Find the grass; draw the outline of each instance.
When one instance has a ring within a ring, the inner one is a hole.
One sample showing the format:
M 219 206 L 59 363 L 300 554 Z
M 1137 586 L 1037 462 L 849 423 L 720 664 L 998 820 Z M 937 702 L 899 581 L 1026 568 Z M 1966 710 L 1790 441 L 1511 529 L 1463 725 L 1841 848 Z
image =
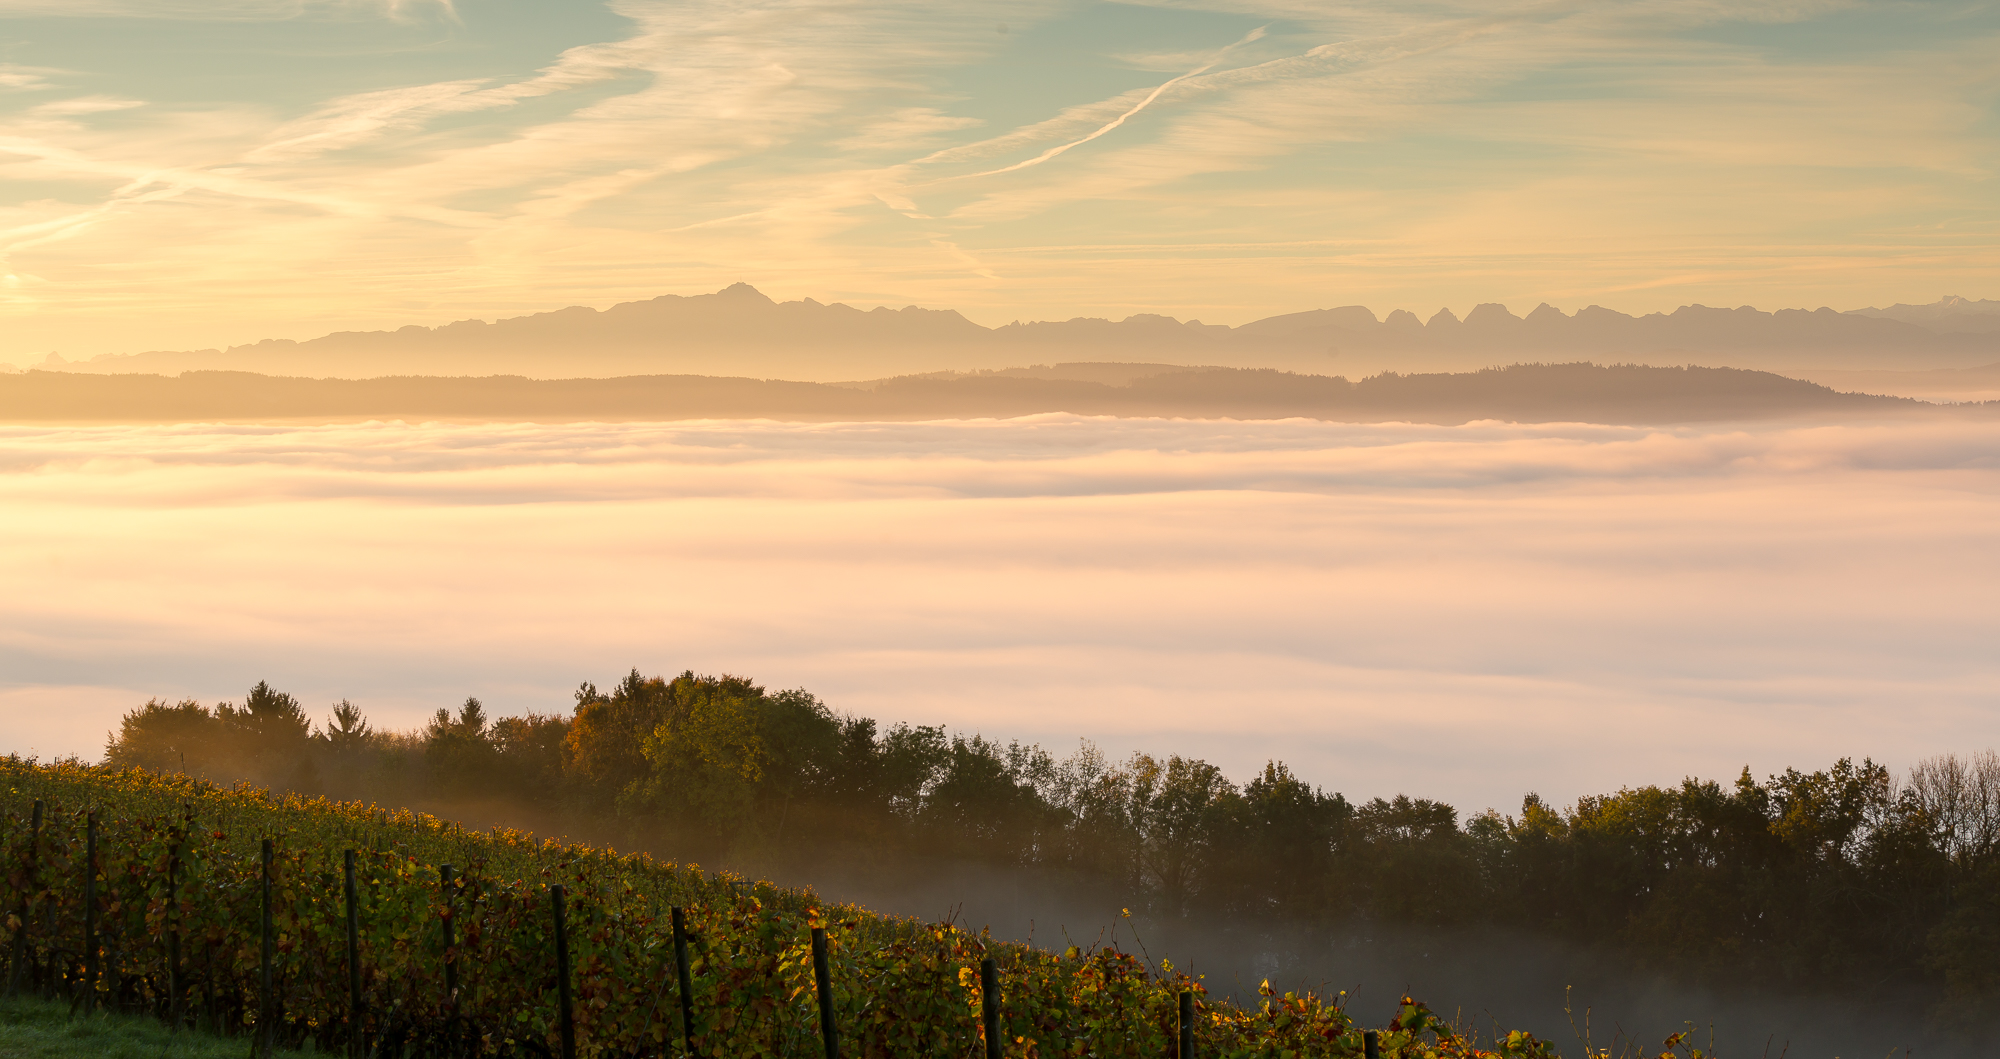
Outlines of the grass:
M 174 1032 L 161 1022 L 146 1016 L 102 1013 L 71 1016 L 68 1002 L 45 1000 L 35 997 L 0 998 L 0 1059 L 243 1059 L 249 1052 L 249 1038 L 230 1039 L 188 1031 Z

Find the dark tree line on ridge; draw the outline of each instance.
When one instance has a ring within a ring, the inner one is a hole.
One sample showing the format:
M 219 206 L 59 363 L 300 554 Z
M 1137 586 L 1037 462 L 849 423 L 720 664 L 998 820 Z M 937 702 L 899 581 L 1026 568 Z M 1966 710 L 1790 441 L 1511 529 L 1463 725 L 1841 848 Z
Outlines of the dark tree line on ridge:
M 1695 983 L 1867 995 L 1884 988 L 1929 990 L 1941 1021 L 1970 1023 L 2000 1009 L 2000 757 L 1990 751 L 1925 760 L 1900 779 L 1873 762 L 1844 760 L 1819 771 L 1620 790 L 1559 809 L 1528 794 L 1518 815 L 1461 815 L 1453 806 L 1403 795 L 1356 804 L 1307 782 L 1276 761 L 1242 784 L 1200 759 L 1139 754 L 1115 761 L 1088 744 L 1060 759 L 1041 748 L 838 714 L 804 690 L 770 692 L 739 676 L 644 678 L 636 670 L 607 692 L 585 683 L 568 714 L 489 718 L 476 698 L 411 732 L 377 731 L 346 701 L 316 726 L 295 698 L 258 683 L 240 705 L 150 701 L 127 715 L 107 746 L 106 763 L 268 784 L 277 788 L 530 821 L 691 861 L 787 865 L 808 882 L 815 863 L 989 862 L 1117 896 L 1165 922 L 1193 915 L 1240 929 L 1347 930 L 1378 923 L 1436 929 L 1504 928 L 1569 942 Z
M 1944 409 L 1907 398 L 1839 392 L 1812 382 L 1752 369 L 1573 363 L 1512 363 L 1470 371 L 1401 374 L 1387 371 L 1359 379 L 1256 368 L 1193 368 L 1141 375 L 1122 383 L 999 373 L 885 378 L 865 388 L 770 378 L 658 375 L 611 378 L 415 377 L 402 373 L 370 379 L 265 376 L 241 372 L 190 371 L 174 376 L 33 371 L 0 377 L 0 421 L 186 422 L 218 417 L 449 418 L 560 421 L 618 419 L 771 418 L 809 421 L 1011 417 L 1060 412 L 1091 416 L 1306 417 L 1336 421 L 1458 423 L 1479 419 L 1653 424 L 1821 414 L 1990 416 L 1994 401 Z

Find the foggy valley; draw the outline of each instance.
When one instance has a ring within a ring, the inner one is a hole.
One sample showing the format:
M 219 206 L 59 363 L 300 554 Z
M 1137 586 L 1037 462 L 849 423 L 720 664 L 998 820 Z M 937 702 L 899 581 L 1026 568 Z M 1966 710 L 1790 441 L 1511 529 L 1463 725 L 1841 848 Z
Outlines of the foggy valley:
M 843 1059 L 1974 1059 L 2000 1047 L 2000 206 L 1993 96 L 2000 4 L 1233 0 L 582 0 L 0 0 L 0 1059 L 681 1059 L 695 1055 Z

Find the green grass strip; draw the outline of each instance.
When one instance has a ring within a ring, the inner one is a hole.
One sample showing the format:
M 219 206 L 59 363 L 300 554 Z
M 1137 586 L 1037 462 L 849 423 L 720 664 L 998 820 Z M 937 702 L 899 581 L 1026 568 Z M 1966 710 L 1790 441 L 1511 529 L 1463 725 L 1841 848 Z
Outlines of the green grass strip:
M 28 997 L 0 999 L 0 1059 L 244 1059 L 249 1049 L 249 1037 L 234 1040 L 186 1030 L 175 1032 L 156 1019 L 141 1015 L 99 1013 L 72 1015 L 68 1002 Z

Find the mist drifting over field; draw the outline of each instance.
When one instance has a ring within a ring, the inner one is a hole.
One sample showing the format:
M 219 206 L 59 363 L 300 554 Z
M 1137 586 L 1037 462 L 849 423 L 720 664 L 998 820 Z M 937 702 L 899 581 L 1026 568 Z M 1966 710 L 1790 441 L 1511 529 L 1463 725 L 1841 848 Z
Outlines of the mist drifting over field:
M 151 696 L 220 700 L 265 677 L 314 708 L 347 697 L 396 727 L 476 693 L 497 713 L 564 709 L 578 681 L 694 668 L 812 689 L 836 709 L 1069 748 L 1076 742 L 1204 756 L 1240 777 L 1279 757 L 1311 781 L 1358 797 L 1405 792 L 1509 811 L 1529 789 L 1558 802 L 1627 785 L 1872 755 L 1894 766 L 1940 750 L 1992 744 L 1998 560 L 1989 543 L 2000 505 L 2000 426 L 1974 421 L 1660 429 L 1574 425 L 1359 426 L 1310 422 L 1114 420 L 1055 415 L 1017 420 L 887 424 L 694 423 L 601 425 L 5 428 L 0 435 L 0 568 L 11 588 L 0 604 L 7 751 L 96 756 L 119 714 Z

